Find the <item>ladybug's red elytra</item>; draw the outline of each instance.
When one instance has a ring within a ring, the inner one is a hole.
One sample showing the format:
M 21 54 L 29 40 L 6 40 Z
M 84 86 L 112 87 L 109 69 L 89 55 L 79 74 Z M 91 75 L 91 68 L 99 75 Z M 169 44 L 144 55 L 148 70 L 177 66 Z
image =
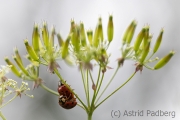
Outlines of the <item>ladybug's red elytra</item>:
M 59 89 L 57 89 L 60 95 L 59 98 L 59 105 L 64 108 L 66 109 L 70 109 L 76 106 L 77 102 L 76 103 L 76 98 L 75 98 L 73 93 L 68 89 L 70 88 L 68 88 L 63 84 L 60 82 L 59 81 L 58 88 Z
M 69 95 L 70 97 L 72 93 L 71 92 L 63 83 L 59 82 L 58 86 L 58 90 L 57 88 L 59 94 L 65 96 L 69 97 Z M 73 95 L 72 94 L 72 96 L 73 96 Z

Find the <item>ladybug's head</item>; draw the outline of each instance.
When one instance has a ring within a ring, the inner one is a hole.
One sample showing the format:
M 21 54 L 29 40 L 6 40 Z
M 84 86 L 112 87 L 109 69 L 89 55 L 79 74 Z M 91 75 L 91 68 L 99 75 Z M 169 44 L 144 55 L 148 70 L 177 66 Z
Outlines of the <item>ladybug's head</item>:
M 62 86 L 62 84 L 59 80 L 58 85 L 58 87 Z

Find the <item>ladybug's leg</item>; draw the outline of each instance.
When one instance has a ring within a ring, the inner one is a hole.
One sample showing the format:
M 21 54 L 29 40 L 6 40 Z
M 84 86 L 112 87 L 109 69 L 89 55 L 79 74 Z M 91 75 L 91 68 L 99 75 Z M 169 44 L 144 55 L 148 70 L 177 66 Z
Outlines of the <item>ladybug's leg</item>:
M 66 98 L 69 99 L 71 97 L 72 93 L 70 93 L 70 95 Z

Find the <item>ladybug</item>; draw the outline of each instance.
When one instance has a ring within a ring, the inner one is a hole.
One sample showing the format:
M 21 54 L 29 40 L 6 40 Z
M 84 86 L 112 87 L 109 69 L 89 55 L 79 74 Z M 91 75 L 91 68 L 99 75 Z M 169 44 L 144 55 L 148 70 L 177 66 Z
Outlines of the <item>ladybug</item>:
M 73 93 L 69 90 L 69 88 L 65 86 L 65 85 L 60 82 L 59 82 L 58 86 L 58 90 L 57 88 L 59 95 L 60 93 L 59 101 L 59 105 L 64 108 L 66 109 L 70 109 L 76 106 L 77 102 L 76 103 L 76 98 L 75 98 Z
M 70 109 L 76 106 L 77 105 L 76 98 L 73 97 L 72 99 L 67 98 L 67 96 L 60 95 L 59 100 L 59 105 L 64 108 L 66 109 Z

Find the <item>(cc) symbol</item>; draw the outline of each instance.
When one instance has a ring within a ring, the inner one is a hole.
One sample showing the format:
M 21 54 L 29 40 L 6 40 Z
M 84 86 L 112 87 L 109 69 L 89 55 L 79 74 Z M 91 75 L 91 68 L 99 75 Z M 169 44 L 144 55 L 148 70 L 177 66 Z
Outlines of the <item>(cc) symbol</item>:
M 121 114 L 120 111 L 120 110 L 115 111 L 113 110 L 112 109 L 111 114 L 112 118 L 116 117 L 119 118 Z

